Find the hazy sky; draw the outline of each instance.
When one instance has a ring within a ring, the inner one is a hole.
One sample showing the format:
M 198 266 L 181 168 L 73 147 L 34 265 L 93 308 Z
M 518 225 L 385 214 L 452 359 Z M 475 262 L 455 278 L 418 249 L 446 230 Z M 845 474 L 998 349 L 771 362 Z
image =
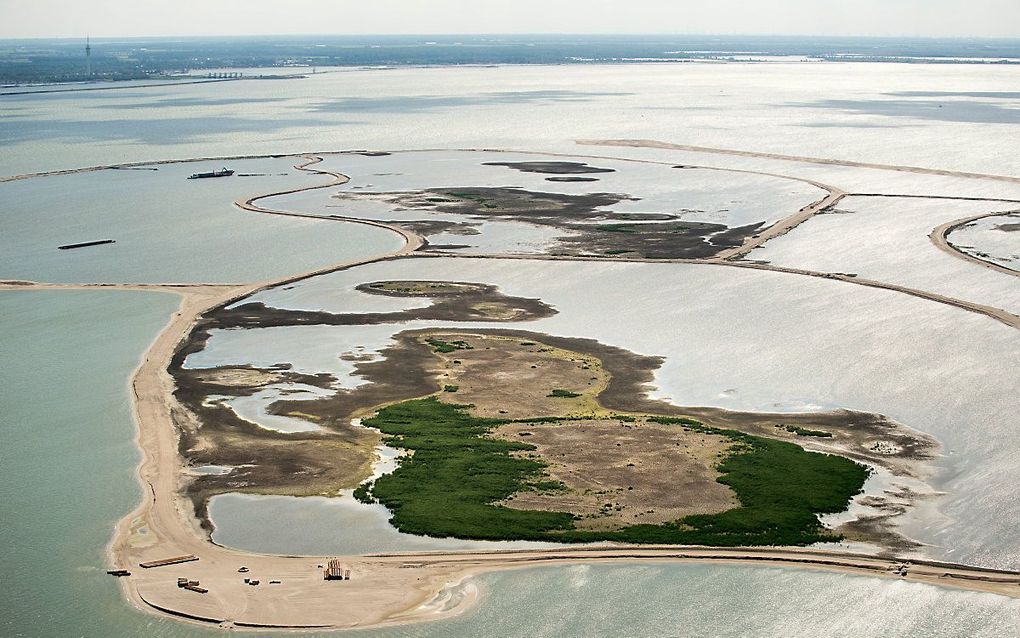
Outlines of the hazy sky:
M 81 36 L 85 31 L 97 36 L 287 34 L 466 33 L 639 33 L 792 34 L 908 36 L 995 36 L 1020 37 L 1020 0 L 303 0 L 295 3 L 282 0 L 0 0 L 0 37 Z

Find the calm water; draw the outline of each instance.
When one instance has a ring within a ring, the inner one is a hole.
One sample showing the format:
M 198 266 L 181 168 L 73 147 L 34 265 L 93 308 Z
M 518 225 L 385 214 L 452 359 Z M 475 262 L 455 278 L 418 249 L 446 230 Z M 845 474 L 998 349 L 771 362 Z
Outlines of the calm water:
M 860 198 L 848 197 L 838 204 L 841 213 L 815 216 L 793 233 L 775 239 L 750 254 L 749 259 L 822 272 L 852 272 L 862 277 L 898 284 L 1004 309 L 1013 313 L 1020 311 L 1020 287 L 1016 277 L 950 257 L 931 242 L 927 235 L 937 226 L 954 219 L 1013 207 L 1017 204 L 895 198 Z M 995 222 L 981 221 L 979 228 L 989 229 L 971 242 L 993 253 L 1020 255 L 1020 234 L 993 230 Z M 966 229 L 953 233 L 952 241 L 967 244 L 961 233 L 974 232 Z M 1004 224 L 1004 217 L 990 218 Z
M 188 175 L 222 166 L 223 161 L 160 165 L 157 170 L 115 170 L 36 178 L 0 184 L 0 212 L 3 216 L 3 231 L 0 235 L 0 278 L 55 282 L 238 282 L 255 281 L 391 251 L 402 245 L 402 239 L 384 229 L 336 221 L 321 221 L 254 213 L 238 209 L 232 202 L 265 192 L 325 183 L 325 178 L 295 170 L 293 158 L 225 162 L 237 172 L 261 176 L 187 180 Z M 59 251 L 58 245 L 111 238 L 114 244 Z
M 299 152 L 359 148 L 504 148 L 577 151 L 574 140 L 581 138 L 661 139 L 691 144 L 1020 175 L 1020 160 L 1010 144 L 1017 128 L 1020 66 L 970 66 L 903 64 L 690 64 L 365 70 L 326 74 L 285 83 L 256 81 L 0 98 L 0 175 L 111 162 L 251 153 Z
M 105 574 L 105 548 L 116 520 L 136 505 L 141 495 L 134 471 L 139 458 L 129 406 L 127 379 L 148 344 L 179 304 L 176 295 L 103 291 L 31 292 L 0 292 L 0 434 L 0 475 L 4 493 L 0 503 L 0 533 L 5 591 L 0 603 L 0 634 L 13 637 L 134 636 L 157 630 L 170 623 L 156 622 L 132 611 L 125 603 L 113 579 Z
M 701 565 L 692 566 L 656 565 L 648 566 L 575 566 L 502 573 L 481 579 L 480 590 L 491 601 L 464 616 L 439 625 L 411 627 L 391 632 L 395 636 L 491 636 L 533 638 L 586 637 L 592 636 L 742 638 L 750 636 L 773 638 L 864 638 L 892 636 L 903 638 L 1016 636 L 1020 631 L 1020 603 L 978 594 L 963 594 L 928 586 L 848 576 L 770 569 Z
M 219 544 L 257 552 L 314 555 L 336 555 L 387 552 L 521 549 L 557 546 L 555 544 L 518 541 L 475 541 L 452 538 L 434 538 L 401 533 L 388 523 L 391 514 L 385 506 L 378 504 L 366 505 L 355 500 L 348 489 L 340 497 L 298 497 L 240 494 L 221 494 L 210 499 L 209 515 L 217 526 L 212 538 Z M 260 531 L 257 536 L 251 534 L 252 525 Z
M 323 189 L 267 198 L 264 204 L 274 209 L 382 220 L 410 220 L 439 221 L 469 224 L 468 232 L 423 232 L 432 245 L 456 244 L 460 253 L 536 253 L 557 245 L 556 238 L 577 233 L 523 222 L 502 220 L 481 222 L 486 216 L 417 210 L 385 201 L 394 194 L 435 188 L 486 187 L 520 188 L 532 191 L 582 195 L 593 193 L 620 193 L 622 201 L 595 209 L 598 213 L 667 214 L 686 222 L 707 222 L 733 227 L 773 222 L 823 196 L 822 189 L 795 180 L 737 172 L 694 169 L 677 170 L 673 165 L 578 157 L 498 152 L 460 151 L 424 151 L 420 152 L 397 152 L 380 158 L 346 154 L 325 156 L 322 166 L 350 176 L 350 181 L 336 189 Z M 613 171 L 594 174 L 596 181 L 575 183 L 547 181 L 548 174 L 523 172 L 497 163 L 581 161 L 595 168 Z M 612 220 L 588 220 L 592 225 Z
M 770 223 L 825 195 L 822 190 L 799 181 L 763 175 L 695 169 L 678 170 L 671 165 L 578 157 L 500 152 L 454 151 L 396 152 L 388 156 L 372 157 L 345 154 L 326 156 L 321 166 L 349 175 L 352 179 L 337 190 L 349 194 L 400 192 L 446 187 L 514 187 L 545 192 L 584 194 L 595 192 L 627 194 L 633 198 L 599 209 L 608 212 L 633 213 L 673 213 L 685 220 L 740 226 L 766 221 Z M 460 221 L 470 218 L 463 215 L 410 212 L 393 213 L 393 206 L 379 206 L 376 211 L 348 207 L 360 202 L 330 197 L 330 188 L 266 199 L 267 205 L 286 210 L 390 219 L 438 219 Z M 583 175 L 598 180 L 593 182 L 549 182 L 550 174 L 531 173 L 491 163 L 511 163 L 515 162 L 583 162 L 593 167 L 614 171 Z M 574 149 L 580 154 L 601 154 L 592 148 Z

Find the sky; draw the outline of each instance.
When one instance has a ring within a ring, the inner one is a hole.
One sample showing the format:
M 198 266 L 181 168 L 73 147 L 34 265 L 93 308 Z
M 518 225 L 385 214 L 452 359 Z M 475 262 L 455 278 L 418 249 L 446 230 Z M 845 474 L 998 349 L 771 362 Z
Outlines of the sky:
M 296 3 L 279 0 L 0 0 L 0 38 L 78 37 L 87 32 L 95 36 L 172 36 L 303 34 L 584 33 L 763 34 L 804 35 L 1020 37 L 1020 0 L 302 0 Z

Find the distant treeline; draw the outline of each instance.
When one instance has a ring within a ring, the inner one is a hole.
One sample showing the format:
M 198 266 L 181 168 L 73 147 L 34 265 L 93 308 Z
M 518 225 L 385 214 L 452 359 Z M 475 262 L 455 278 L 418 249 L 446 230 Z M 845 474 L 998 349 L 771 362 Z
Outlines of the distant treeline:
M 406 65 L 537 64 L 593 63 L 701 59 L 725 59 L 767 56 L 802 56 L 823 60 L 856 58 L 877 61 L 912 59 L 928 62 L 995 61 L 1020 62 L 1020 39 L 923 39 L 719 36 L 318 36 L 197 38 L 92 39 L 92 77 L 103 79 L 137 79 L 194 70 L 232 67 Z M 37 82 L 81 81 L 87 79 L 84 38 L 80 39 L 0 40 L 0 82 L 7 84 Z

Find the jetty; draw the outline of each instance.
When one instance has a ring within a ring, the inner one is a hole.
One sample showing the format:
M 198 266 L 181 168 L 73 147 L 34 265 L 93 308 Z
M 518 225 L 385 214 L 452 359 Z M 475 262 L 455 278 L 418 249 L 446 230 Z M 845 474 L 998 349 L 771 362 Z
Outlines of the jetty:
M 200 559 L 196 556 L 192 555 L 185 555 L 150 561 L 139 563 L 139 566 L 143 568 L 148 569 L 196 561 Z

